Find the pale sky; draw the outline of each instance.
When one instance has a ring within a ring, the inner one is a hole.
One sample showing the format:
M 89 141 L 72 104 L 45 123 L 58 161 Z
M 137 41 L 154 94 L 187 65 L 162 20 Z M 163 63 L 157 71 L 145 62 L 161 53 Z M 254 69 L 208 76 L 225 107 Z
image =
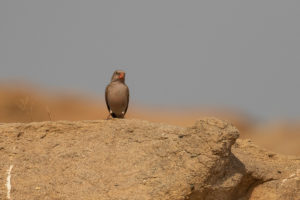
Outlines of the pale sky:
M 300 118 L 300 77 L 300 0 L 253 0 L 249 1 L 231 0 L 209 0 L 205 1 L 189 0 L 118 0 L 81 0 L 25 0 L 0 0 L 0 80 L 17 79 L 26 80 L 45 87 L 87 92 L 101 97 L 114 69 L 124 69 L 127 73 L 127 82 L 131 92 L 131 101 L 138 104 L 153 106 L 176 106 L 223 107 L 236 108 L 257 117 L 266 119 L 286 117 L 291 118 Z

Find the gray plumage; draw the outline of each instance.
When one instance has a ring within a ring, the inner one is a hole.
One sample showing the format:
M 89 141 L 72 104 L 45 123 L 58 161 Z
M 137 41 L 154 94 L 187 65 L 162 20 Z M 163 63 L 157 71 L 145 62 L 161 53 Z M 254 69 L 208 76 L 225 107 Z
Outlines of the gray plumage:
M 116 70 L 113 74 L 110 84 L 106 87 L 105 94 L 105 98 L 107 107 L 110 114 L 113 118 L 124 118 L 125 115 L 127 111 L 129 102 L 129 91 L 128 87 L 125 83 L 125 72 L 124 72 L 120 70 Z

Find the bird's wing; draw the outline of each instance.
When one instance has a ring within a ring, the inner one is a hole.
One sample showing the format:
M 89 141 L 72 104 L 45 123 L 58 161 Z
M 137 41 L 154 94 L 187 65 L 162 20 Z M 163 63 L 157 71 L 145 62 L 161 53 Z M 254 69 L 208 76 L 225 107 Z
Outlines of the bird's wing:
M 129 89 L 127 85 L 126 84 L 126 88 L 127 100 L 127 105 L 125 109 L 124 114 L 125 115 L 127 111 L 129 103 L 129 95 L 130 97 L 129 93 Z
M 105 90 L 105 99 L 108 110 L 110 113 L 110 108 L 108 102 L 108 96 L 107 98 L 108 94 L 108 90 L 110 86 L 110 84 L 108 85 L 107 86 Z

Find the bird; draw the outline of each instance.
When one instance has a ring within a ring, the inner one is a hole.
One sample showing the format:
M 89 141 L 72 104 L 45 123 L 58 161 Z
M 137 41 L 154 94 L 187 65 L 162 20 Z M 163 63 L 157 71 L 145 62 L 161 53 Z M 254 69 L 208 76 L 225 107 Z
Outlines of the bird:
M 107 118 L 108 119 L 109 119 L 111 115 L 112 118 L 124 118 L 125 115 L 127 111 L 129 102 L 129 89 L 127 85 L 125 83 L 125 72 L 121 70 L 115 70 L 113 74 L 111 80 L 111 81 L 107 86 L 105 90 L 105 99 L 107 107 L 109 114 Z

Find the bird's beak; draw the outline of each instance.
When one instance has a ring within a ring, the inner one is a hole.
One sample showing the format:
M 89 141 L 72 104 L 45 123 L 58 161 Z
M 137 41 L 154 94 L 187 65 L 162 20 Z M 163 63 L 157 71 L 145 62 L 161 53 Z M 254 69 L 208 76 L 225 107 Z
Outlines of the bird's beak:
M 124 73 L 122 73 L 119 75 L 119 79 L 124 79 Z

